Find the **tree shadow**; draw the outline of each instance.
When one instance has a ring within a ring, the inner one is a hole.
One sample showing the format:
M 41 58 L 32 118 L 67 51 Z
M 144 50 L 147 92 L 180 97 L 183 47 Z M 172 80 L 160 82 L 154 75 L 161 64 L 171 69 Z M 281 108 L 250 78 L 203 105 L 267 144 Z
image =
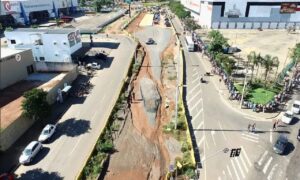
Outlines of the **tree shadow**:
M 56 125 L 56 131 L 49 143 L 53 142 L 54 141 L 64 135 L 70 137 L 76 137 L 88 132 L 91 128 L 90 125 L 90 121 L 86 120 L 78 119 L 77 121 L 75 118 L 71 118 L 71 119 L 66 120 Z
M 298 123 L 299 122 L 299 118 L 295 117 L 293 117 L 290 123 L 290 125 L 294 125 Z
M 28 165 L 34 165 L 38 163 L 49 153 L 50 149 L 51 148 L 45 147 L 43 147 L 32 160 Z
M 35 169 L 31 170 L 30 170 L 26 172 L 21 174 L 18 178 L 18 179 L 25 180 L 34 180 L 39 179 L 44 180 L 48 179 L 55 180 L 61 180 L 63 179 L 58 172 L 48 172 L 44 171 L 40 168 Z

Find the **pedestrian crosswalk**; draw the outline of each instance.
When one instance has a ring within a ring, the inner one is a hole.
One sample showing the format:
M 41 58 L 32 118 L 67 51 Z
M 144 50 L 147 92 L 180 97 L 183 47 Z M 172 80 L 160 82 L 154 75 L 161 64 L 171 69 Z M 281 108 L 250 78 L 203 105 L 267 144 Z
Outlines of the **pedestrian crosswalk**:
M 255 162 L 256 168 L 256 169 L 264 174 L 267 178 L 265 179 L 270 180 L 271 180 L 275 177 L 275 173 L 279 173 L 276 176 L 277 179 L 279 175 L 280 177 L 282 173 L 279 167 L 279 164 L 275 161 L 273 156 L 274 154 L 266 150 L 262 153 L 257 162 Z
M 230 159 L 230 163 L 226 165 L 226 169 L 223 170 L 223 178 L 221 179 L 235 179 L 237 180 L 246 179 L 247 175 L 248 174 L 250 169 L 252 166 L 252 164 L 244 148 L 242 147 L 243 151 L 242 149 L 240 156 L 236 157 Z
M 259 141 L 259 134 L 254 133 L 250 132 L 248 133 L 242 133 L 242 137 L 241 138 L 248 141 L 255 143 L 258 143 Z

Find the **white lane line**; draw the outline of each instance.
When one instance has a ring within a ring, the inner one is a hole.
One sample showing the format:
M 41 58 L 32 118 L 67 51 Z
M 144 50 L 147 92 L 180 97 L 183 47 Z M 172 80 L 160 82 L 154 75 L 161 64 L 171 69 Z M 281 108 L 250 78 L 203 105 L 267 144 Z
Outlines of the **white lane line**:
M 244 154 L 242 151 L 240 158 L 242 162 L 243 166 L 245 169 L 248 174 L 248 170 L 249 171 L 245 162 L 243 158 L 243 154 Z
M 189 112 L 193 111 L 194 108 L 198 106 L 196 105 L 199 105 L 201 103 L 202 99 L 201 97 L 189 110 L 191 111 Z
M 265 151 L 264 153 L 258 162 L 258 165 L 261 166 L 264 158 L 265 158 L 268 153 L 268 151 Z
M 201 146 L 204 141 L 204 136 L 202 136 L 202 137 L 198 143 L 198 146 Z
M 222 177 L 218 176 L 218 180 L 221 180 L 221 178 Z
M 270 135 L 270 142 L 273 143 L 273 137 L 272 139 L 273 135 L 273 132 L 271 128 L 270 131 L 271 132 Z
M 279 164 L 275 164 L 272 168 L 269 174 L 268 175 L 267 179 L 270 180 L 272 179 L 274 172 L 278 165 Z
M 201 121 L 197 128 L 198 131 L 201 127 L 202 126 L 204 125 L 204 121 Z
M 231 179 L 233 179 L 233 178 L 232 174 L 228 165 L 226 166 L 229 176 L 230 174 Z
M 236 179 L 240 180 L 240 177 L 239 177 L 235 166 L 232 159 L 231 158 L 231 163 L 234 170 L 235 174 L 237 178 Z
M 208 150 L 209 148 L 209 146 L 206 140 L 205 143 Z
M 202 107 L 197 113 L 195 116 L 192 116 L 192 121 L 198 117 L 203 110 Z
M 235 158 L 235 161 L 238 166 L 239 169 L 242 175 L 243 179 L 245 179 L 245 175 L 243 170 L 237 158 Z
M 250 138 L 258 140 L 260 138 L 257 136 L 253 136 L 249 134 L 246 134 L 242 133 L 242 135 Z
M 197 71 L 197 68 L 193 68 L 193 71 Z
M 77 141 L 75 145 L 75 147 L 74 145 L 70 153 L 68 154 L 69 156 L 72 155 L 72 154 L 77 147 L 81 139 L 81 136 Z
M 199 76 L 199 73 L 197 72 L 193 74 L 192 77 L 197 76 Z
M 271 162 L 272 162 L 273 158 L 274 157 L 270 157 L 265 165 L 263 169 L 263 172 L 265 175 L 268 168 L 269 167 Z
M 250 168 L 252 166 L 251 162 L 248 157 L 245 149 L 243 146 L 241 146 L 243 150 L 244 153 L 243 153 L 246 159 L 248 164 L 249 164 Z
M 211 133 L 214 145 L 216 146 L 216 143 L 214 137 L 215 131 L 211 131 Z
M 200 86 L 199 82 L 196 86 L 195 86 L 190 90 L 189 90 L 188 94 L 191 94 L 194 90 Z
M 253 139 L 243 136 L 242 137 L 243 139 L 254 142 L 254 143 L 258 143 L 259 141 Z
M 192 81 L 192 85 L 193 84 L 199 80 L 198 76 L 196 79 L 195 77 Z
M 226 141 L 227 141 L 227 137 L 226 137 L 224 132 L 223 129 L 223 128 L 219 120 L 218 122 L 219 126 L 222 131 L 221 131 L 223 136 Z
M 188 99 L 187 104 L 190 105 L 191 101 L 201 93 L 201 90 L 200 90 L 196 92 L 192 97 Z

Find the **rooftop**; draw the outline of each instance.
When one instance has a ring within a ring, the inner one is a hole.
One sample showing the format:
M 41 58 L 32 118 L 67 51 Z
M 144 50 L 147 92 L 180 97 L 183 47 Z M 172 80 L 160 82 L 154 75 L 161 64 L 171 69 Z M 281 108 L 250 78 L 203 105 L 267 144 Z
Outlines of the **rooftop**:
M 68 34 L 75 31 L 77 29 L 73 28 L 67 28 L 51 29 L 35 28 L 19 28 L 15 29 L 11 32 L 38 32 L 48 34 Z
M 1 49 L 0 57 L 1 59 L 9 56 L 14 55 L 18 53 L 20 53 L 29 49 L 13 49 L 5 47 L 1 47 L 0 49 Z

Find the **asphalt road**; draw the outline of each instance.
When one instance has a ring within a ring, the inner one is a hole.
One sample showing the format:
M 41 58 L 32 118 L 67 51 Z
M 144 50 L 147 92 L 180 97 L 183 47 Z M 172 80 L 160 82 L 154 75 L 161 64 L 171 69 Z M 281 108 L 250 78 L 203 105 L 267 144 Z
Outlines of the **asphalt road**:
M 41 153 L 34 159 L 32 164 L 28 166 L 21 166 L 14 172 L 18 175 L 23 174 L 23 177 L 31 177 L 31 179 L 36 179 L 36 177 L 41 177 L 38 179 L 54 179 L 59 178 L 70 179 L 74 179 L 82 168 L 98 137 L 104 126 L 117 97 L 119 88 L 126 76 L 126 72 L 132 58 L 136 44 L 128 38 L 123 36 L 117 36 L 117 39 L 120 43 L 116 49 L 112 50 L 110 56 L 113 57 L 112 62 L 109 67 L 99 70 L 91 81 L 94 86 L 91 92 L 85 100 L 85 101 L 80 104 L 73 104 L 58 122 L 58 129 L 51 143 L 45 145 Z M 41 169 L 44 175 L 36 176 L 36 174 L 41 173 Z
M 296 125 L 288 125 L 284 127 L 280 127 L 277 131 L 286 131 L 286 134 L 291 142 L 288 152 L 282 156 L 274 153 L 272 147 L 277 137 L 280 133 L 271 131 L 272 126 L 272 122 L 257 122 L 253 119 L 235 111 L 224 103 L 218 84 L 214 84 L 211 80 L 211 77 L 203 77 L 208 83 L 200 83 L 200 76 L 211 69 L 206 69 L 205 63 L 210 63 L 201 58 L 201 53 L 193 52 L 188 52 L 185 44 L 184 37 L 179 36 L 184 48 L 186 66 L 187 104 L 189 111 L 193 132 L 197 146 L 195 150 L 200 154 L 199 162 L 201 162 L 202 167 L 200 170 L 200 179 L 247 179 L 251 180 L 260 179 L 283 179 L 287 176 L 286 171 L 291 158 L 295 153 L 294 146 L 297 142 L 295 140 Z M 240 148 L 242 149 L 239 157 L 230 158 L 230 151 L 235 148 Z M 252 124 L 256 122 L 256 130 L 260 132 L 255 134 L 247 131 L 248 122 Z M 178 32 L 182 32 L 182 28 L 176 18 L 173 22 Z M 230 150 L 226 153 L 222 152 L 226 148 Z

